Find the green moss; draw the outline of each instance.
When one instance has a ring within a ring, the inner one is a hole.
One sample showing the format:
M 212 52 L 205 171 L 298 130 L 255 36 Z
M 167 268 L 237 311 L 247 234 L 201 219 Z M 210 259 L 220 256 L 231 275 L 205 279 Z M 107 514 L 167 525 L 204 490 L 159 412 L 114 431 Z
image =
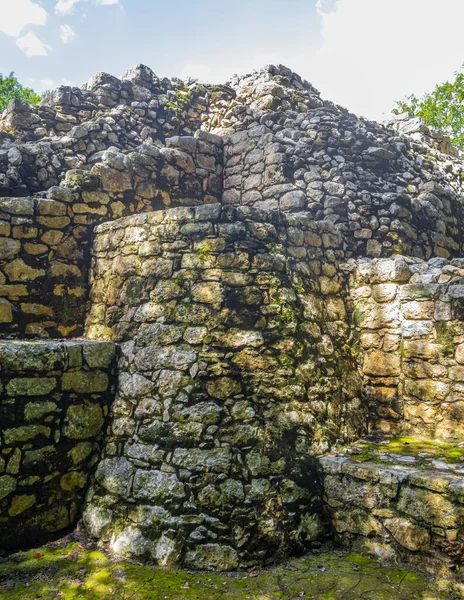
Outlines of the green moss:
M 443 358 L 450 358 L 454 357 L 456 350 L 456 344 L 454 340 L 458 333 L 453 326 L 453 325 L 448 322 L 437 322 L 435 326 L 437 334 L 437 342 L 441 345 L 439 350 L 440 354 Z
M 375 560 L 358 555 L 336 552 L 309 555 L 274 568 L 250 573 L 196 573 L 167 570 L 117 561 L 106 553 L 84 549 L 77 544 L 71 544 L 63 548 L 44 548 L 14 555 L 0 562 L 0 599 L 5 600 L 24 600 L 61 598 L 65 600 L 104 600 L 108 598 L 140 600 L 226 600 L 274 600 L 280 598 L 327 598 L 351 600 L 362 598 L 395 600 L 400 597 L 406 600 L 445 600 L 451 597 L 434 591 L 432 584 L 425 576 L 405 569 L 381 567 Z
M 200 247 L 196 252 L 196 254 L 199 260 L 204 262 L 205 261 L 206 261 L 209 255 L 209 251 L 208 247 L 204 246 L 205 247 Z
M 388 443 L 378 445 L 374 444 L 362 443 L 355 444 L 362 453 L 352 455 L 351 458 L 356 461 L 373 461 L 384 462 L 379 459 L 379 454 L 396 454 L 414 456 L 418 458 L 419 462 L 432 459 L 452 463 L 461 463 L 464 459 L 464 449 L 453 445 L 425 438 L 403 436 L 390 439 Z
M 279 361 L 282 368 L 286 368 L 289 369 L 293 367 L 294 363 L 294 357 L 284 353 L 279 354 Z

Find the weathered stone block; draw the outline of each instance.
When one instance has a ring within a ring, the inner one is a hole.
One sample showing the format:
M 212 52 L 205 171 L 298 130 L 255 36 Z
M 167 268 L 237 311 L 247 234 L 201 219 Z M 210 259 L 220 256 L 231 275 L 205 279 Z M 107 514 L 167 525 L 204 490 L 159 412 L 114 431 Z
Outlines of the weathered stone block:
M 432 526 L 450 528 L 456 527 L 457 521 L 459 517 L 459 512 L 456 507 L 442 495 L 418 488 L 405 487 L 401 490 L 398 505 L 398 509 L 409 515 L 415 519 L 420 523 L 422 522 Z
M 106 372 L 95 370 L 90 371 L 77 371 L 64 373 L 62 380 L 62 389 L 65 391 L 73 391 L 82 394 L 89 394 L 101 392 L 105 392 L 108 388 L 109 384 L 108 376 Z
M 70 439 L 83 439 L 94 438 L 100 432 L 103 425 L 104 419 L 101 406 L 98 404 L 83 404 L 72 405 L 68 408 L 63 428 L 63 434 Z
M 144 500 L 148 500 L 155 503 L 162 502 L 169 500 L 180 500 L 186 497 L 184 485 L 180 482 L 175 474 L 154 470 L 144 470 L 138 469 L 135 473 L 133 487 L 133 496 L 138 499 Z
M 101 484 L 104 489 L 111 493 L 124 497 L 128 497 L 132 482 L 132 476 L 134 472 L 134 467 L 128 460 L 123 457 L 117 457 L 113 458 L 104 458 L 99 464 L 95 476 L 96 480 Z
M 56 388 L 57 384 L 56 378 L 32 377 L 34 378 L 21 378 L 11 379 L 7 385 L 6 388 L 7 393 L 12 396 L 44 396 L 50 393 Z
M 367 353 L 364 361 L 363 370 L 368 375 L 380 377 L 398 376 L 401 372 L 401 359 L 399 355 L 391 353 L 386 353 L 379 350 L 375 350 Z

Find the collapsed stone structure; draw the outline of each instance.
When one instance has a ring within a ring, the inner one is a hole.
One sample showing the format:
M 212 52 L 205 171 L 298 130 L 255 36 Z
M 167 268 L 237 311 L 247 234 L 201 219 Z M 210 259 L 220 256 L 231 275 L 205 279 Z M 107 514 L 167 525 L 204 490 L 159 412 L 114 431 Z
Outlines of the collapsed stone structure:
M 149 68 L 139 65 L 119 79 L 100 73 L 81 88 L 59 88 L 34 108 L 14 100 L 0 119 L 0 303 L 2 397 L 0 405 L 9 427 L 0 433 L 0 526 L 16 532 L 9 545 L 27 535 L 25 520 L 44 533 L 64 528 L 79 519 L 84 491 L 83 520 L 89 534 L 121 553 L 166 565 L 180 563 L 196 568 L 230 569 L 273 560 L 286 553 L 312 547 L 337 532 L 364 551 L 409 560 L 421 568 L 459 579 L 451 570 L 463 557 L 464 513 L 461 476 L 423 468 L 415 479 L 401 465 L 382 468 L 330 456 L 338 447 L 371 433 L 419 435 L 456 444 L 464 442 L 463 209 L 463 157 L 440 135 L 420 122 L 401 118 L 387 127 L 366 121 L 321 98 L 316 89 L 285 67 L 271 66 L 219 86 L 157 78 Z M 413 522 L 397 483 L 406 480 L 417 497 L 438 477 L 445 478 L 447 522 L 432 508 Z M 374 515 L 376 491 L 365 502 L 369 476 L 389 502 L 382 515 Z M 403 527 L 419 530 L 414 543 L 404 542 Z M 93 341 L 71 341 L 83 335 Z

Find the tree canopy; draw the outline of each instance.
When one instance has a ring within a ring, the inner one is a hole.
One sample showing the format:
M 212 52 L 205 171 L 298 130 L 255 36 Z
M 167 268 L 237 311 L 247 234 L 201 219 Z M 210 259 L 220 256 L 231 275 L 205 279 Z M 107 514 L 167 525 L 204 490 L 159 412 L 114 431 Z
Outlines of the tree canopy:
M 3 112 L 11 99 L 19 98 L 31 104 L 37 104 L 43 97 L 30 88 L 25 87 L 20 84 L 12 71 L 8 76 L 3 76 L 0 72 L 0 112 Z
M 396 107 L 392 110 L 393 114 L 399 114 L 408 112 L 414 116 L 422 117 L 428 125 L 440 128 L 451 140 L 453 144 L 464 149 L 464 71 L 456 73 L 455 81 L 442 83 L 436 86 L 432 92 L 426 94 L 420 99 L 413 94 L 401 101 L 396 102 Z

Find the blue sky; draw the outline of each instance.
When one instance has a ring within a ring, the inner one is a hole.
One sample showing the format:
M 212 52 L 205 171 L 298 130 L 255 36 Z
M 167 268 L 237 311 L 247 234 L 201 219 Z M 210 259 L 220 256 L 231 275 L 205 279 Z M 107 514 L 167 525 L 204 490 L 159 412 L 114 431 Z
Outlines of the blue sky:
M 229 3 L 211 0 L 0 0 L 0 73 L 14 72 L 22 82 L 40 91 L 63 84 L 80 85 L 99 70 L 119 76 L 129 67 L 139 63 L 148 64 L 158 75 L 184 77 L 191 75 L 214 83 L 223 82 L 234 73 L 244 73 L 269 62 L 285 64 L 313 83 L 326 97 L 346 106 L 358 114 L 379 119 L 390 110 L 394 101 L 411 92 L 421 94 L 436 83 L 451 77 L 464 61 L 464 37 L 461 32 L 464 15 L 464 0 L 234 0 Z

